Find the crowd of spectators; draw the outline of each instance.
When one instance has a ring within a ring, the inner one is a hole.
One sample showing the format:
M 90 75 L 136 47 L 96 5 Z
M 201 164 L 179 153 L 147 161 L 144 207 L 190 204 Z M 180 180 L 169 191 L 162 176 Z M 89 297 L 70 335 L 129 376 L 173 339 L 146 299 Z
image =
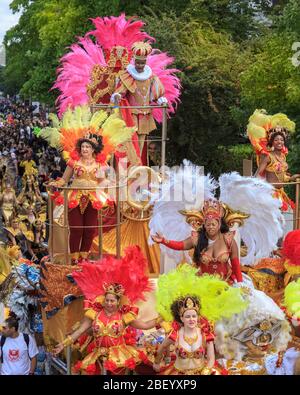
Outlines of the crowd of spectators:
M 24 171 L 24 167 L 20 166 L 23 161 L 28 161 L 33 160 L 38 171 L 39 186 L 41 192 L 45 192 L 45 188 L 44 183 L 50 179 L 55 179 L 63 174 L 66 165 L 57 151 L 49 146 L 46 141 L 37 137 L 35 133 L 38 129 L 49 125 L 48 114 L 45 110 L 39 108 L 38 112 L 35 106 L 26 104 L 21 102 L 16 102 L 6 99 L 0 99 L 0 180 L 1 186 L 5 172 L 9 173 L 11 180 L 17 195 L 20 191 L 21 185 L 21 181 Z

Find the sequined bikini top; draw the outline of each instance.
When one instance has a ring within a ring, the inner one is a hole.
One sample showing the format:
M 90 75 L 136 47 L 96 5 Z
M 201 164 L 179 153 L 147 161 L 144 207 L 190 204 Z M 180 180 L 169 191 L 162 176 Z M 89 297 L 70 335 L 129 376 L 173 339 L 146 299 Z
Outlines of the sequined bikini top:
M 76 161 L 74 164 L 73 168 L 74 172 L 74 180 L 72 184 L 73 187 L 80 187 L 97 186 L 100 178 L 98 174 L 100 169 L 100 165 L 99 164 L 95 162 L 96 163 L 91 166 L 87 166 Z
M 270 152 L 269 156 L 270 160 L 266 168 L 266 171 L 274 173 L 283 173 L 287 172 L 288 168 L 288 164 L 287 164 L 285 155 L 283 154 L 281 154 L 281 156 L 282 160 L 280 160 L 276 157 L 274 153 Z
M 228 232 L 224 234 L 223 235 L 223 236 L 225 243 L 227 247 L 227 251 L 225 251 L 221 253 L 215 258 L 208 254 L 206 250 L 201 253 L 201 263 L 205 265 L 209 265 L 211 263 L 215 263 L 217 262 L 223 264 L 227 263 L 230 257 L 231 250 L 231 246 L 233 241 L 234 236 L 234 232 Z

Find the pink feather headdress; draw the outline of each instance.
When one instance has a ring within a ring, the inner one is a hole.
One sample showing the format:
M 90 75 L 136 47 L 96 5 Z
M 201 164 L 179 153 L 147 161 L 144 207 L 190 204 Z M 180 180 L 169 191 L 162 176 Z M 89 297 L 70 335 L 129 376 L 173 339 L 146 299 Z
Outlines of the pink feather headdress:
M 52 89 L 57 89 L 61 92 L 56 102 L 59 109 L 59 117 L 63 114 L 69 106 L 73 108 L 79 105 L 90 104 L 90 98 L 88 92 L 88 88 L 93 81 L 93 73 L 98 67 L 108 73 L 111 65 L 110 60 L 111 54 L 118 49 L 124 48 L 124 54 L 126 53 L 126 60 L 133 62 L 131 50 L 132 45 L 138 41 L 146 41 L 153 42 L 156 40 L 141 30 L 144 26 L 143 21 L 134 21 L 132 18 L 127 20 L 124 13 L 118 17 L 108 17 L 92 19 L 96 29 L 87 33 L 84 38 L 79 38 L 78 42 L 70 47 L 70 52 L 63 56 L 61 60 L 61 66 L 57 69 L 58 77 Z M 175 112 L 179 99 L 181 87 L 179 79 L 175 74 L 179 70 L 172 68 L 166 68 L 173 63 L 174 59 L 165 53 L 152 53 L 148 58 L 147 64 L 151 67 L 153 72 L 161 81 L 165 88 L 165 95 L 169 104 L 168 113 L 169 115 Z M 162 110 L 154 109 L 153 115 L 157 122 L 162 122 Z M 96 39 L 96 44 L 90 39 L 91 35 Z M 118 71 L 114 68 L 114 72 Z

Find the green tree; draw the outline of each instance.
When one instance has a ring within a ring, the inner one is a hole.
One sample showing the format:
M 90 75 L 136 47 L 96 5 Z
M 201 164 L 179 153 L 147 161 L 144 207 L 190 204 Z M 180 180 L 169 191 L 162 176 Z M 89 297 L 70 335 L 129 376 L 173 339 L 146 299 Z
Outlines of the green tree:
M 182 71 L 180 75 L 183 87 L 181 101 L 175 117 L 171 119 L 169 126 L 168 160 L 170 164 L 176 163 L 186 157 L 194 162 L 204 165 L 208 169 L 216 174 L 220 168 L 220 164 L 217 159 L 219 154 L 218 145 L 231 145 L 240 141 L 242 132 L 231 114 L 231 107 L 236 105 L 239 94 L 239 74 L 246 69 L 249 62 L 248 51 L 242 50 L 239 44 L 232 41 L 229 35 L 223 32 L 217 32 L 208 24 L 204 25 L 196 22 L 189 22 L 183 17 L 176 17 L 175 13 L 167 14 L 162 13 L 157 16 L 150 13 L 146 16 L 147 28 L 151 34 L 156 32 L 157 46 L 162 50 L 170 51 L 176 57 L 176 67 Z
M 299 112 L 300 96 L 300 67 L 295 64 L 292 60 L 300 60 L 293 48 L 293 44 L 299 40 L 300 26 L 299 28 L 300 16 L 299 2 L 296 0 L 290 0 L 283 10 L 281 14 L 273 18 L 273 27 L 271 31 L 260 39 L 253 48 L 253 58 L 252 63 L 243 73 L 241 77 L 241 104 L 239 108 L 235 108 L 234 112 L 239 121 L 246 124 L 249 116 L 256 108 L 264 108 L 270 113 L 283 112 L 296 122 L 298 128 L 294 136 L 290 142 L 290 153 L 288 157 L 292 172 L 299 172 L 299 161 L 300 157 L 299 140 L 299 136 L 300 116 Z

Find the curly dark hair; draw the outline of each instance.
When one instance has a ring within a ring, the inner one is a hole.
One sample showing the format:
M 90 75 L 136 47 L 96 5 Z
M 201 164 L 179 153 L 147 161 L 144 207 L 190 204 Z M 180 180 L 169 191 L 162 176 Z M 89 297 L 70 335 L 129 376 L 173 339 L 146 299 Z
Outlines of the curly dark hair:
M 269 133 L 271 136 L 269 140 L 268 141 L 267 145 L 270 147 L 272 147 L 274 141 L 277 136 L 279 135 L 283 138 L 284 142 L 285 146 L 286 145 L 287 139 L 286 129 L 282 129 L 282 131 L 278 130 L 279 131 L 275 131 L 275 129 L 270 129 Z
M 182 324 L 182 321 L 180 315 L 180 309 L 184 304 L 185 300 L 188 298 L 192 299 L 195 305 L 200 309 L 201 306 L 199 298 L 195 296 L 189 295 L 184 296 L 186 297 L 181 297 L 177 299 L 172 303 L 171 308 L 171 312 L 175 320 L 176 321 L 181 324 Z
M 103 151 L 103 146 L 102 137 L 98 135 L 94 134 L 92 134 L 91 133 L 90 138 L 94 138 L 97 142 L 97 144 L 94 143 L 94 142 L 87 138 L 81 138 L 76 142 L 76 146 L 75 148 L 78 153 L 81 154 L 81 147 L 83 143 L 87 143 L 91 145 L 94 150 L 95 154 L 101 153 L 102 149 Z
M 198 232 L 198 242 L 194 250 L 193 260 L 196 264 L 200 261 L 201 253 L 204 250 L 208 247 L 208 239 L 206 233 L 205 225 L 204 224 Z M 224 219 L 224 218 L 221 219 L 221 223 L 220 232 L 223 233 L 227 233 L 229 230 L 229 228 Z

